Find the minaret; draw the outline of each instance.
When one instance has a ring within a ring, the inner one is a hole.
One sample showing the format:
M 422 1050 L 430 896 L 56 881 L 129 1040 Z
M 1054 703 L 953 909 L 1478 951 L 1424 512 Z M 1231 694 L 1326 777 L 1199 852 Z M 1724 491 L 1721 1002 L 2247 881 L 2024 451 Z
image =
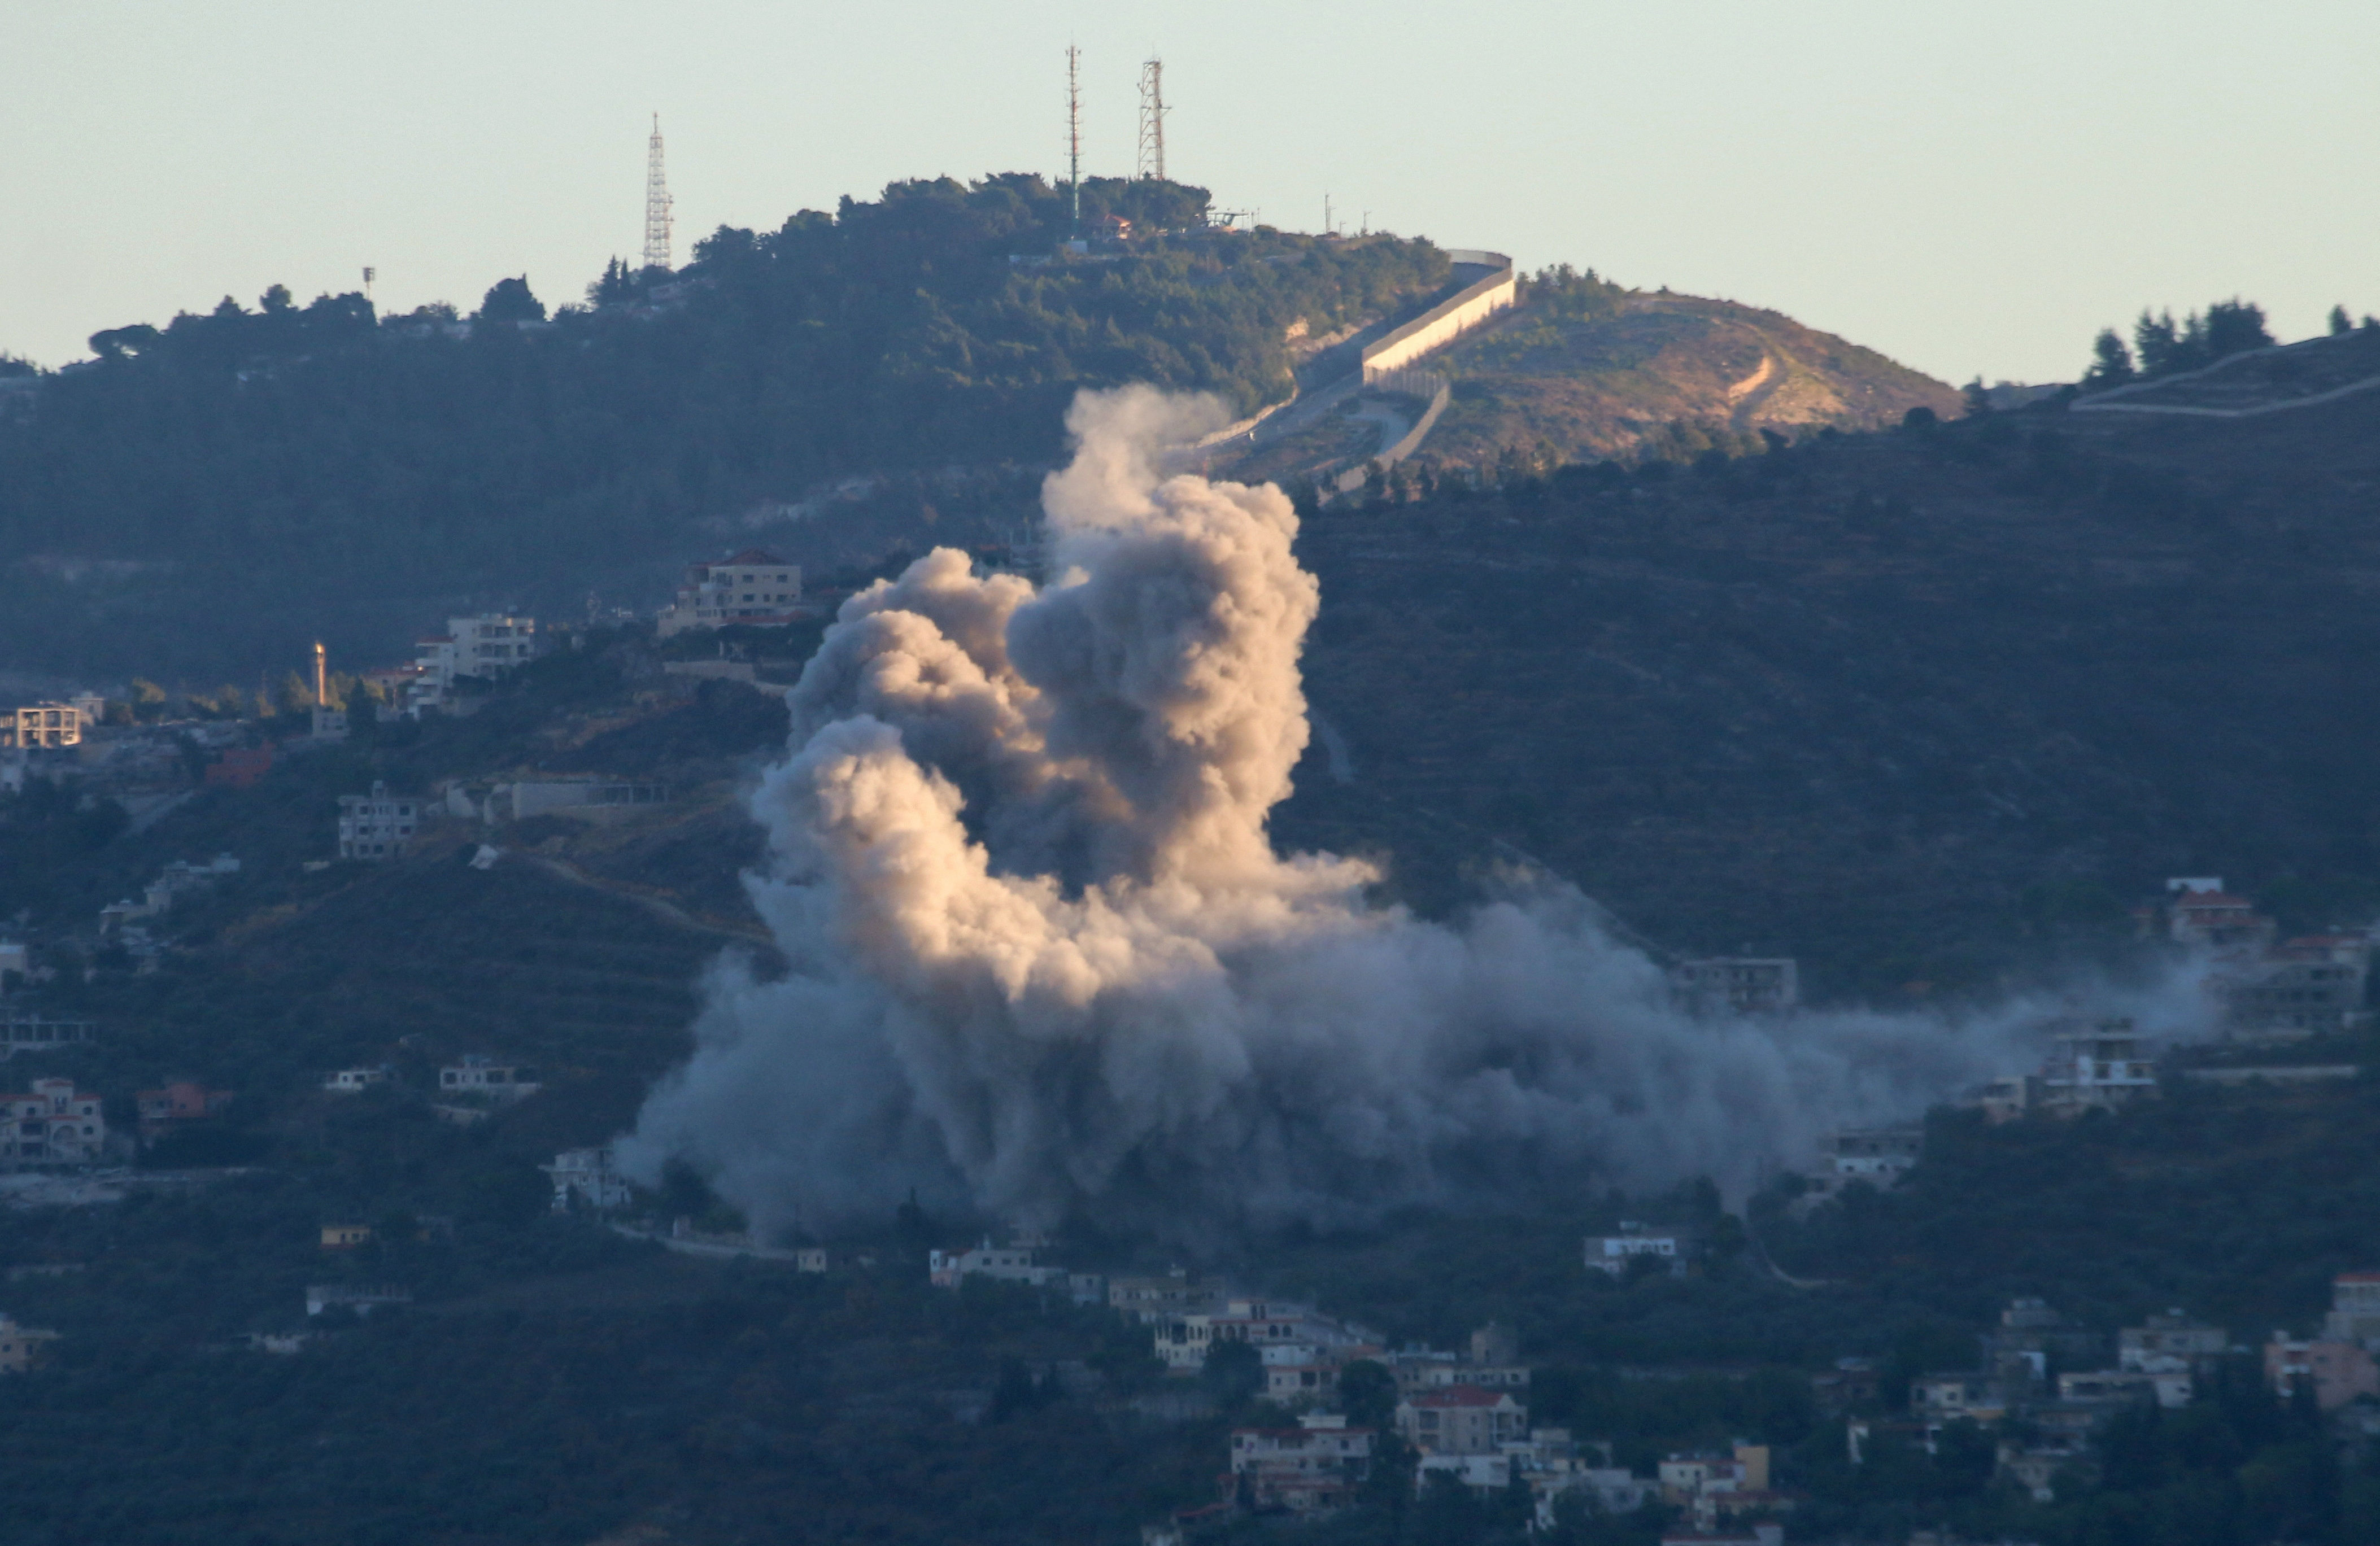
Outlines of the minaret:
M 667 270 L 672 267 L 672 199 L 667 190 L 664 173 L 663 142 L 656 113 L 649 148 L 649 166 L 646 199 L 643 267 Z

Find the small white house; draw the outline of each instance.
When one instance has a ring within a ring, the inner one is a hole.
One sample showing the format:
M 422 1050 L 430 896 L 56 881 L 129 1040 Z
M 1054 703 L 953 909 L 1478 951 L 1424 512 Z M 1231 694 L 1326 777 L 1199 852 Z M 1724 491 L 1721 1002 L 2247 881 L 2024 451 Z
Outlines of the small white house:
M 355 1093 L 386 1082 L 390 1076 L 385 1068 L 357 1068 L 334 1071 L 323 1080 L 322 1089 L 328 1093 Z
M 615 1171 L 613 1151 L 609 1145 L 561 1152 L 552 1163 L 540 1166 L 553 1184 L 552 1211 L 567 1214 L 575 1204 L 603 1212 L 626 1206 L 632 1199 L 629 1183 Z

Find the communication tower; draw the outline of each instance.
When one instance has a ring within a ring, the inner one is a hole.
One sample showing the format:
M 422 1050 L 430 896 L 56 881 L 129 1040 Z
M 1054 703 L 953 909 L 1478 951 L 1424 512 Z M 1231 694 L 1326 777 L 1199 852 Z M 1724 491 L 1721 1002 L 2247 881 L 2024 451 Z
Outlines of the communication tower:
M 1142 179 L 1166 180 L 1163 121 L 1166 111 L 1162 98 L 1161 83 L 1162 59 L 1152 55 L 1142 66 L 1139 88 L 1140 99 L 1136 167 L 1136 175 Z
M 1070 235 L 1080 237 L 1080 194 L 1079 154 L 1080 151 L 1078 66 L 1079 49 L 1070 44 L 1067 50 L 1067 98 L 1071 221 Z
M 643 267 L 668 270 L 672 265 L 672 199 L 667 190 L 664 173 L 663 142 L 655 114 L 650 145 L 643 253 Z

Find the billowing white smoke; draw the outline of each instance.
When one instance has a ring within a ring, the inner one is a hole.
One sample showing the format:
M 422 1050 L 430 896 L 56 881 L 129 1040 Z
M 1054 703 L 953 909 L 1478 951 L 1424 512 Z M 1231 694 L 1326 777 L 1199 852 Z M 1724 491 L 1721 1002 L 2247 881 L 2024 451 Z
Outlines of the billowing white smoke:
M 1297 657 L 1319 589 L 1292 554 L 1297 517 L 1280 490 L 1157 474 L 1154 453 L 1218 421 L 1213 405 L 1131 389 L 1080 396 L 1068 418 L 1078 453 L 1045 488 L 1051 582 L 975 575 L 965 554 L 942 549 L 847 602 L 792 694 L 792 752 L 752 797 L 773 856 L 751 893 L 793 967 L 773 982 L 730 960 L 711 973 L 693 1059 L 653 1093 L 622 1161 L 649 1177 L 680 1154 L 764 1226 L 878 1217 L 910 1190 L 1046 1225 L 1072 1210 L 1171 1226 L 1362 1216 L 1391 1203 L 1710 1176 L 1737 1190 L 1833 1126 L 1909 1117 L 1961 1085 L 2015 1066 L 2014 1014 L 1954 1029 L 1933 1018 L 1822 1013 L 1787 1021 L 1694 1020 L 1671 1007 L 1661 972 L 1604 934 L 1576 893 L 1546 886 L 1442 926 L 1364 902 L 1367 865 L 1326 855 L 1275 856 L 1265 827 L 1308 740 Z

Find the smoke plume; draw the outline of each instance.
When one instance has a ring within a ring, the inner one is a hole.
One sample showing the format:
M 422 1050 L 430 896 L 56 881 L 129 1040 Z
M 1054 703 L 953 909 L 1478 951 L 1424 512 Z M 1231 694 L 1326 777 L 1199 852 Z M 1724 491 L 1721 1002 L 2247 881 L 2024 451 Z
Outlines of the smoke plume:
M 1045 485 L 1048 583 L 974 572 L 965 554 L 941 549 L 847 602 L 791 694 L 791 747 L 751 796 L 771 853 L 750 892 L 792 967 L 773 981 L 730 959 L 710 974 L 692 1060 L 656 1089 L 622 1155 L 633 1173 L 683 1155 L 763 1227 L 877 1217 L 911 1190 L 1033 1225 L 1074 1213 L 1170 1226 L 1361 1218 L 1389 1205 L 1712 1176 L 1737 1191 L 1836 1126 L 1908 1117 L 1959 1087 L 2019 1065 L 2018 1013 L 1968 1022 L 1848 1012 L 1771 1020 L 1693 1018 L 1673 1006 L 1660 969 L 1604 934 L 1584 897 L 1545 883 L 1442 925 L 1365 902 L 1369 866 L 1329 854 L 1276 855 L 1266 827 L 1308 741 L 1298 656 L 1319 589 L 1293 556 L 1297 517 L 1279 489 L 1160 475 L 1157 452 L 1220 421 L 1215 405 L 1137 388 L 1079 396 L 1067 420 L 1078 450 Z

